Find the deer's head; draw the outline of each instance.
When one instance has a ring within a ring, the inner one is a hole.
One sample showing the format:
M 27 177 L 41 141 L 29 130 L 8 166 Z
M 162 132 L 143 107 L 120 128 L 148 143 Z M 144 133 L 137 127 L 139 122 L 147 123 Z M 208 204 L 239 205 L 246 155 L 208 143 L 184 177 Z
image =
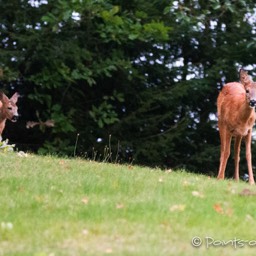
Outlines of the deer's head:
M 10 99 L 2 92 L 0 92 L 0 116 L 1 118 L 8 119 L 13 122 L 16 122 L 18 118 L 18 108 L 16 104 L 18 100 L 19 94 L 16 92 Z
M 241 69 L 240 72 L 240 80 L 244 87 L 245 88 L 246 96 L 247 101 L 250 107 L 253 108 L 256 106 L 256 82 L 253 82 L 253 81 L 250 76 L 249 76 L 245 70 Z

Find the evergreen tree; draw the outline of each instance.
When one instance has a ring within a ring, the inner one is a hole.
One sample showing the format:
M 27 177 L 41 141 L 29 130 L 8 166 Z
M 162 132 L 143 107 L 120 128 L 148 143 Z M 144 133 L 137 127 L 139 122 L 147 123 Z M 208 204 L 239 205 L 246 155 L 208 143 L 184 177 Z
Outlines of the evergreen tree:
M 237 71 L 239 67 L 251 65 L 254 70 L 253 57 L 256 49 L 253 37 L 255 30 L 255 22 L 253 16 L 255 5 L 253 1 L 214 0 L 210 1 L 193 0 L 177 1 L 150 1 L 140 0 L 122 1 L 118 0 L 96 1 L 92 0 L 54 1 L 50 0 L 26 1 L 11 0 L 1 2 L 0 24 L 1 28 L 0 34 L 1 50 L 0 67 L 2 71 L 1 88 L 10 93 L 17 90 L 24 96 L 20 103 L 21 118 L 18 127 L 9 125 L 5 135 L 17 144 L 20 149 L 38 150 L 43 153 L 50 152 L 73 155 L 77 134 L 79 138 L 75 152 L 79 155 L 88 155 L 93 158 L 112 160 L 134 161 L 139 164 L 172 168 L 181 167 L 200 172 L 214 172 L 218 169 L 219 155 L 219 138 L 216 123 L 216 100 L 218 91 L 225 82 L 238 80 Z M 35 121 L 41 124 L 31 129 L 26 129 L 26 121 Z M 54 127 L 44 126 L 46 120 L 54 120 Z

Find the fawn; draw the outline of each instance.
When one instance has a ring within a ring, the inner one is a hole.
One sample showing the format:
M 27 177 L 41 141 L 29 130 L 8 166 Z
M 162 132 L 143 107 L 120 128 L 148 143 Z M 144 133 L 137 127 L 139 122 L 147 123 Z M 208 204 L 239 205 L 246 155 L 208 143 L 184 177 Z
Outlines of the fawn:
M 8 119 L 13 122 L 16 122 L 18 118 L 18 108 L 16 104 L 19 96 L 20 95 L 16 92 L 10 99 L 2 92 L 0 92 L 0 141 L 1 139 L 2 133 L 5 127 L 6 121 Z
M 255 122 L 256 91 L 256 83 L 252 81 L 245 70 L 241 69 L 239 73 L 241 83 L 236 82 L 226 83 L 219 94 L 217 101 L 218 117 L 218 124 L 221 143 L 220 165 L 219 166 L 218 179 L 224 179 L 226 166 L 230 153 L 230 146 L 232 137 L 236 138 L 235 139 L 234 151 L 235 157 L 235 172 L 234 176 L 235 180 L 239 181 L 239 172 L 240 148 L 242 139 L 244 138 L 246 146 L 246 157 L 250 184 L 255 184 L 252 167 L 251 152 L 251 145 L 252 129 Z

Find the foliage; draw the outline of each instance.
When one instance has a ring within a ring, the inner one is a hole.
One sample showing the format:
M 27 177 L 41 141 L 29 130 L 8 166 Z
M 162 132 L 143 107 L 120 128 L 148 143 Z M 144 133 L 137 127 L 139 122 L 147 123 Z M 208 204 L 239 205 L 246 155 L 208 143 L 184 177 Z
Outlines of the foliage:
M 12 152 L 15 146 L 14 144 L 8 144 L 9 141 L 7 140 L 3 141 L 0 141 L 0 151 L 3 152 Z
M 23 1 L 1 1 L 0 67 L 3 72 L 1 79 L 1 88 L 10 92 L 17 90 L 24 96 L 20 102 L 21 118 L 19 132 L 11 130 L 6 131 L 5 137 L 15 140 L 17 134 L 21 135 L 18 139 L 17 147 L 28 150 L 41 148 L 41 152 L 52 152 L 72 155 L 75 142 L 76 134 L 80 134 L 77 151 L 81 155 L 90 154 L 93 148 L 103 152 L 111 134 L 113 150 L 119 151 L 120 160 L 125 161 L 132 157 L 137 163 L 154 166 L 178 168 L 182 167 L 199 172 L 216 172 L 219 159 L 219 140 L 216 125 L 216 108 L 215 104 L 218 92 L 224 82 L 238 80 L 237 72 L 240 66 L 250 66 L 254 75 L 253 58 L 256 48 L 252 39 L 255 33 L 255 21 L 253 17 L 255 5 L 254 1 L 231 1 L 227 0 L 195 1 L 147 1 L 143 0 L 121 1 L 117 0 L 97 1 L 91 0 Z M 37 128 L 29 133 L 24 129 L 26 121 L 38 121 L 38 115 L 43 120 L 54 119 L 55 127 L 41 130 Z

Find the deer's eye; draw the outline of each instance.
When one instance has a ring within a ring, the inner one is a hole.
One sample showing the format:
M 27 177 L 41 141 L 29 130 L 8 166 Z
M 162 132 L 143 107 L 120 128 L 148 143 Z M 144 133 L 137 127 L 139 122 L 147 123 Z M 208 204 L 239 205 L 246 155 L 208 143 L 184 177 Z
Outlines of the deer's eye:
M 250 90 L 246 89 L 246 93 L 249 93 L 249 91 Z
M 12 110 L 12 107 L 8 107 L 8 110 Z

